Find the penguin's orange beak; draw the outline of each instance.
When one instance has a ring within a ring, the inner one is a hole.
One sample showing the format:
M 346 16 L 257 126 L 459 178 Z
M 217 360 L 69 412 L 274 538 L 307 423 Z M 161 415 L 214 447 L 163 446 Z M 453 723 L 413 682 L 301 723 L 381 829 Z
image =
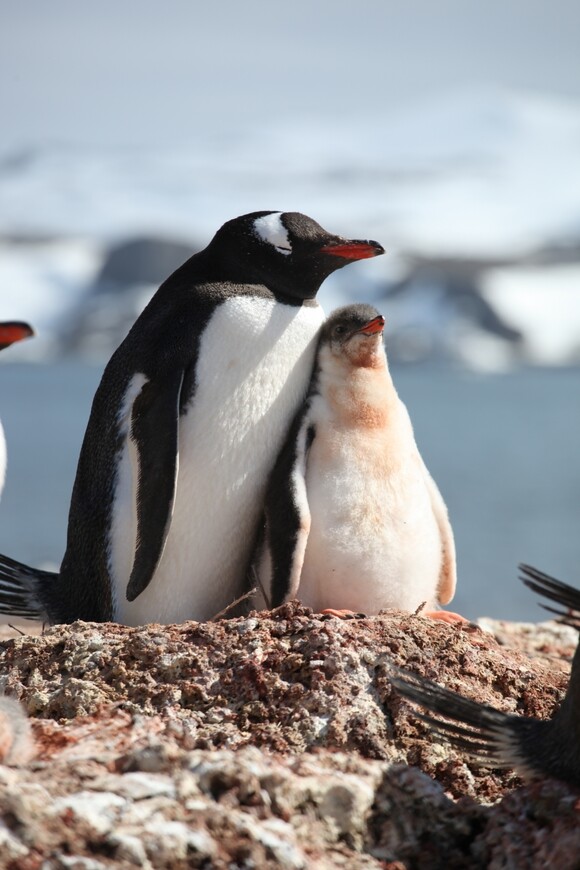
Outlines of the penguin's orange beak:
M 21 322 L 0 322 L 0 349 L 4 349 L 14 343 L 34 335 L 34 330 L 27 323 Z
M 371 240 L 362 241 L 356 240 L 342 242 L 321 247 L 320 252 L 343 258 L 349 260 L 357 260 L 375 257 L 385 253 L 384 249 L 378 242 Z
M 366 324 L 357 331 L 358 333 L 362 333 L 366 335 L 372 335 L 382 333 L 385 323 L 385 319 L 383 315 L 379 315 L 373 319 Z

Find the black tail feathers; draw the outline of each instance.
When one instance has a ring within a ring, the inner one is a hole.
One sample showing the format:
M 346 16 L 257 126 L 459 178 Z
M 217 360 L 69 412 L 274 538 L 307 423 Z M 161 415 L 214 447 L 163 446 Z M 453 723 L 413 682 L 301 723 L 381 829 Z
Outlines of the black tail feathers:
M 58 576 L 57 574 L 32 568 L 8 557 L 0 554 L 0 613 L 8 616 L 45 621 L 52 621 L 49 617 L 45 602 L 47 597 L 46 593 L 55 582 Z

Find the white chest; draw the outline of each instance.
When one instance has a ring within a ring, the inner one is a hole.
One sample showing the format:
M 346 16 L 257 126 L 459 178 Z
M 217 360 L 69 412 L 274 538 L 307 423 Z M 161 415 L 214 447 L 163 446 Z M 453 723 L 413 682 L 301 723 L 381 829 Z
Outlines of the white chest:
M 126 602 L 125 590 L 132 563 L 135 538 L 134 526 L 119 518 L 117 560 L 112 560 L 114 581 L 117 586 L 116 619 L 133 625 L 152 621 L 167 622 L 210 618 L 239 595 L 253 542 L 268 476 L 292 418 L 302 400 L 310 378 L 315 346 L 315 337 L 324 315 L 319 307 L 293 307 L 251 297 L 235 297 L 220 305 L 202 335 L 196 372 L 196 390 L 192 401 L 179 423 L 179 468 L 174 512 L 164 554 L 152 582 L 135 602 Z M 131 498 L 134 505 L 134 475 Z M 124 461 L 130 462 L 130 448 Z M 120 542 L 129 539 L 130 547 Z

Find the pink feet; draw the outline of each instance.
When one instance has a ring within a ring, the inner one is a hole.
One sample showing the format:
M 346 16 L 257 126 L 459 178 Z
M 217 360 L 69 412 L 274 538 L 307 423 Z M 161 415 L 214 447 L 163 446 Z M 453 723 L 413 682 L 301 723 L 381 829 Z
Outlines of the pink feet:
M 419 615 L 428 618 L 442 621 L 451 624 L 469 623 L 469 620 L 457 613 L 451 611 L 438 610 L 434 611 L 422 611 Z
M 470 624 L 469 620 L 457 613 L 450 611 L 437 610 L 433 611 L 421 611 L 415 615 L 437 620 L 451 624 Z M 341 619 L 349 619 L 362 618 L 366 614 L 359 613 L 346 609 L 340 609 L 326 608 L 319 612 L 323 616 L 330 616 Z
M 364 614 L 357 613 L 351 610 L 345 609 L 337 609 L 328 608 L 319 612 L 323 615 L 333 616 L 337 618 L 344 619 L 352 619 L 364 616 Z

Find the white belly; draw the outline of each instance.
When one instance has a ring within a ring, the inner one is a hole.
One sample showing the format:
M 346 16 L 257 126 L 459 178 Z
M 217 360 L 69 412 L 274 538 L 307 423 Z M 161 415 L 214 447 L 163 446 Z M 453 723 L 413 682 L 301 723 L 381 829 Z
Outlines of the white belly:
M 331 445 L 317 434 L 309 456 L 306 482 L 311 516 L 311 524 L 298 594 L 301 601 L 317 610 L 332 608 L 375 614 L 382 609 L 393 608 L 413 611 L 424 601 L 431 607 L 436 599 L 442 560 L 440 534 L 420 465 L 414 458 L 414 452 L 385 468 L 385 456 L 389 456 L 389 442 L 373 439 L 364 444 L 359 433 L 337 437 Z
M 230 603 L 242 590 L 268 476 L 292 418 L 301 403 L 310 378 L 315 348 L 315 336 L 324 316 L 320 307 L 292 307 L 250 297 L 235 297 L 220 305 L 202 336 L 197 369 L 197 385 L 192 405 L 179 424 L 179 469 L 173 517 L 162 559 L 148 588 L 133 602 L 127 602 L 125 594 L 135 547 L 134 473 L 131 456 L 134 448 L 128 443 L 121 465 L 111 546 L 115 620 L 128 624 L 181 622 L 187 619 L 207 620 Z M 130 517 L 124 507 L 128 502 L 133 506 Z

